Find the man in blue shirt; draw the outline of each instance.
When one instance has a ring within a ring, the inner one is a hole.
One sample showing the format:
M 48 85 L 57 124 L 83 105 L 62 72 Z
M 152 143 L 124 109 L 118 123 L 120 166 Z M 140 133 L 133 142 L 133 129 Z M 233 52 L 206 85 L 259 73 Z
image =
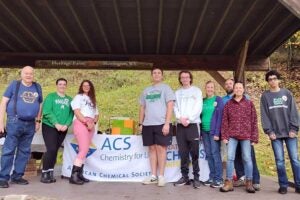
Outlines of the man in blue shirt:
M 33 68 L 29 66 L 25 66 L 21 71 L 21 81 L 14 81 L 7 87 L 0 104 L 0 133 L 4 133 L 4 119 L 5 111 L 7 114 L 6 130 L 7 134 L 2 150 L 0 177 L 0 188 L 9 188 L 8 180 L 11 179 L 11 183 L 22 185 L 27 185 L 28 181 L 22 178 L 28 161 L 30 157 L 31 150 L 30 149 L 32 140 L 35 132 L 39 129 L 41 120 L 41 105 L 43 100 L 41 86 L 33 81 L 34 76 L 34 72 Z M 10 173 L 14 163 L 14 170 L 10 176 Z M 14 158 L 15 151 L 16 153 Z

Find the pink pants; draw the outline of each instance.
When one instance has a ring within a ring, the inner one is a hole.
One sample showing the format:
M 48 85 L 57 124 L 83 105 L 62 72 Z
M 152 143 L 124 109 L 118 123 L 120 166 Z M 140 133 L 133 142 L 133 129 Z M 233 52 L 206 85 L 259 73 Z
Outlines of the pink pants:
M 80 160 L 83 163 L 89 150 L 89 147 L 91 143 L 94 133 L 95 130 L 94 129 L 89 131 L 86 126 L 86 125 L 81 122 L 77 119 L 75 119 L 73 124 L 73 128 L 74 134 L 78 144 L 79 150 L 76 159 Z M 94 120 L 91 118 L 87 118 L 86 116 L 86 120 L 89 121 L 93 122 Z

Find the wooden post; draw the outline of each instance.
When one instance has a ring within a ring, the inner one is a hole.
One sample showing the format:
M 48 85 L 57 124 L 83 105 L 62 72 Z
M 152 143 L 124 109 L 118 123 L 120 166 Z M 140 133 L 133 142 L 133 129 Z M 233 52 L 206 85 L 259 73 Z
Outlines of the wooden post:
M 245 64 L 247 56 L 248 49 L 249 45 L 249 40 L 247 40 L 244 44 L 241 50 L 238 61 L 236 70 L 235 71 L 235 80 L 237 81 L 241 81 L 245 83 Z
M 225 91 L 225 89 L 224 84 L 226 80 L 218 71 L 205 71 L 212 76 L 219 84 Z

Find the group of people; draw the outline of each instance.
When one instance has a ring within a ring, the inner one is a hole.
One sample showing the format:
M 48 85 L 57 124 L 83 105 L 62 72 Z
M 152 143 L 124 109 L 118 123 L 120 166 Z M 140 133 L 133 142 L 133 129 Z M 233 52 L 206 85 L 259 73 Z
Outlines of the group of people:
M 175 93 L 167 84 L 163 83 L 163 72 L 161 68 L 154 67 L 151 71 L 151 75 L 153 84 L 144 90 L 139 99 L 139 129 L 142 133 L 143 145 L 149 147 L 149 157 L 152 175 L 143 180 L 143 184 L 156 184 L 164 187 L 166 183 L 164 176 L 167 146 L 171 144 L 173 132 L 175 132 L 181 160 L 181 171 L 182 177 L 173 184 L 177 186 L 192 184 L 189 178 L 189 166 L 191 158 L 194 178 L 192 182 L 194 188 L 199 188 L 201 184 L 199 177 L 199 144 L 202 139 L 210 171 L 209 178 L 204 184 L 213 188 L 220 188 L 221 192 L 233 191 L 234 186 L 246 185 L 246 192 L 253 193 L 260 189 L 260 176 L 257 167 L 253 145 L 258 143 L 258 133 L 256 109 L 249 96 L 245 94 L 244 83 L 230 79 L 226 80 L 225 85 L 227 95 L 223 97 L 215 95 L 215 85 L 213 81 L 208 81 L 205 85 L 205 97 L 203 98 L 201 90 L 193 85 L 193 77 L 191 71 L 181 71 L 178 76 L 178 81 L 181 86 Z M 8 180 L 15 184 L 25 185 L 29 182 L 23 178 L 26 165 L 30 155 L 30 147 L 34 134 L 41 126 L 43 136 L 47 150 L 43 157 L 43 166 L 41 178 L 42 183 L 56 183 L 53 173 L 58 150 L 62 143 L 71 124 L 73 124 L 73 131 L 79 147 L 77 156 L 74 161 L 69 182 L 73 184 L 80 185 L 90 181 L 83 176 L 84 164 L 99 116 L 96 100 L 95 89 L 91 81 L 87 80 L 82 81 L 79 87 L 78 93 L 73 99 L 66 94 L 67 80 L 63 78 L 56 79 L 56 91 L 48 95 L 43 102 L 42 87 L 34 81 L 34 71 L 32 67 L 26 65 L 21 71 L 21 81 L 12 81 L 5 91 L 0 106 L 0 133 L 8 132 L 2 149 L 0 177 L 0 188 L 9 188 Z M 290 91 L 279 87 L 280 74 L 273 70 L 266 73 L 266 80 L 271 88 L 262 94 L 261 101 L 261 110 L 263 130 L 270 138 L 276 162 L 279 182 L 279 193 L 283 194 L 287 193 L 288 181 L 286 173 L 284 158 L 283 143 L 286 144 L 293 171 L 296 192 L 300 194 L 300 163 L 298 155 L 298 145 L 297 134 L 299 130 L 299 115 L 295 101 Z M 227 145 L 227 155 L 226 178 L 224 182 L 223 178 L 223 170 L 221 154 L 221 141 Z M 176 131 L 173 131 L 172 120 L 173 112 L 176 119 Z M 234 170 L 239 180 L 233 183 Z M 7 113 L 6 126 L 4 124 L 5 113 Z
M 73 131 L 79 147 L 78 152 L 73 164 L 71 176 L 69 180 L 70 183 L 79 185 L 90 181 L 83 176 L 83 169 L 86 156 L 88 152 L 98 119 L 99 114 L 96 104 L 96 98 L 94 86 L 91 81 L 87 80 L 82 81 L 79 87 L 78 93 L 73 99 L 66 94 L 67 80 L 63 78 L 56 79 L 56 91 L 48 95 L 43 102 L 43 98 L 41 86 L 34 81 L 34 69 L 28 65 L 21 69 L 21 80 L 11 82 L 4 93 L 0 106 L 0 133 L 7 132 L 5 140 L 2 148 L 0 178 L 0 188 L 8 188 L 10 179 L 12 184 L 26 185 L 30 182 L 23 177 L 26 166 L 31 154 L 31 143 L 34 135 L 42 126 L 42 133 L 47 151 L 43 156 L 43 165 L 41 179 L 41 183 L 52 183 L 56 182 L 53 171 L 56 161 L 57 153 L 62 143 L 71 124 L 73 124 Z M 4 126 L 4 119 L 5 113 L 7 113 L 6 126 Z
M 210 171 L 208 180 L 203 184 L 214 188 L 220 188 L 221 192 L 233 191 L 235 186 L 245 185 L 246 191 L 250 193 L 260 190 L 260 175 L 257 167 L 254 148 L 254 144 L 258 143 L 258 135 L 257 115 L 255 107 L 249 96 L 245 92 L 245 87 L 242 82 L 229 79 L 225 82 L 226 95 L 222 97 L 215 95 L 215 83 L 209 80 L 205 85 L 205 97 L 203 98 L 201 90 L 197 87 L 192 85 L 193 77 L 190 71 L 181 71 L 178 76 L 178 80 L 181 87 L 174 93 L 170 87 L 163 83 L 163 70 L 159 68 L 152 68 L 151 73 L 153 84 L 145 89 L 140 96 L 139 128 L 142 133 L 143 145 L 149 147 L 149 155 L 151 170 L 151 175 L 144 180 L 142 184 L 156 184 L 163 187 L 166 182 L 164 176 L 167 146 L 171 144 L 173 131 L 170 123 L 173 111 L 176 119 L 176 136 L 181 162 L 181 171 L 182 177 L 174 183 L 175 186 L 190 185 L 189 172 L 189 165 L 191 159 L 193 172 L 193 188 L 199 188 L 201 184 L 199 177 L 199 143 L 202 138 Z M 295 100 L 289 90 L 280 87 L 280 74 L 274 70 L 270 70 L 264 77 L 271 88 L 262 94 L 261 101 L 262 126 L 264 131 L 270 138 L 276 162 L 279 184 L 278 193 L 283 194 L 287 193 L 288 182 L 284 159 L 283 143 L 286 144 L 293 171 L 296 193 L 300 193 L 300 163 L 298 155 L 298 141 L 297 136 L 300 121 Z M 223 171 L 221 153 L 221 140 L 227 147 L 226 177 L 223 181 Z M 233 182 L 234 170 L 239 180 Z

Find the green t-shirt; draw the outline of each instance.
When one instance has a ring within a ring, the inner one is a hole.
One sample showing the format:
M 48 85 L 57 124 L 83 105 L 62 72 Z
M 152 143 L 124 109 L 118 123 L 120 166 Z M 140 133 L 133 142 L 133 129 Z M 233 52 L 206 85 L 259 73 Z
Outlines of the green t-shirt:
M 43 117 L 42 119 L 43 123 L 48 125 L 55 128 L 55 124 L 67 125 L 69 127 L 72 123 L 74 114 L 70 104 L 71 104 L 72 99 L 71 97 L 66 95 L 63 97 L 59 96 L 55 91 L 54 93 L 50 93 L 46 98 L 43 105 L 43 109 L 42 114 L 43 112 Z
M 215 109 L 215 106 L 216 96 L 215 96 L 208 98 L 204 98 L 203 101 L 203 106 L 201 118 L 202 124 L 202 130 L 206 131 L 210 131 L 210 126 L 213 113 Z

